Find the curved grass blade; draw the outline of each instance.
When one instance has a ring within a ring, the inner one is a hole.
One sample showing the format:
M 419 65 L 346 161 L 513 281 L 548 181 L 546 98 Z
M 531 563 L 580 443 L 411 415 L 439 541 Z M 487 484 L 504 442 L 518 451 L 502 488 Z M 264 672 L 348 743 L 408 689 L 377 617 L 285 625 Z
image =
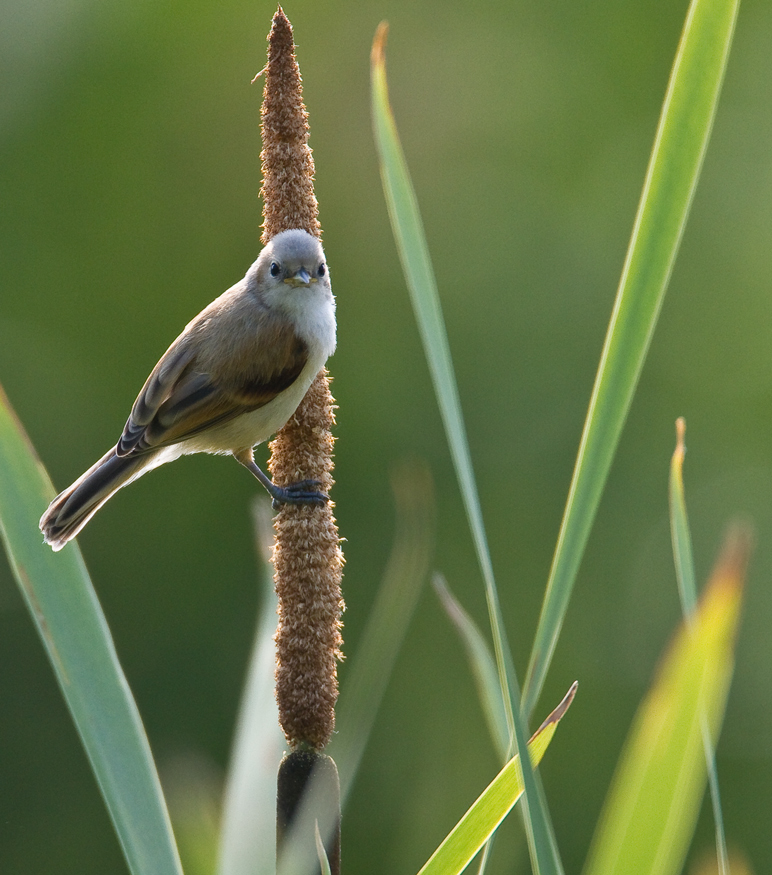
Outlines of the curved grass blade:
M 371 75 L 374 134 L 379 153 L 382 181 L 392 227 L 428 362 L 484 581 L 498 674 L 510 737 L 510 751 L 526 751 L 525 723 L 520 712 L 520 691 L 506 638 L 481 512 L 437 289 L 416 199 L 389 102 L 385 66 L 385 46 L 387 25 L 383 22 L 376 33 L 371 56 Z M 537 875 L 558 875 L 562 868 L 546 804 L 527 756 L 523 765 L 524 794 L 523 811 L 531 859 Z
M 267 500 L 260 499 L 254 506 L 256 540 L 261 561 L 261 586 L 262 604 L 239 714 L 225 789 L 217 867 L 217 875 L 251 875 L 270 872 L 275 868 L 276 850 L 276 774 L 286 742 L 279 727 L 277 706 L 274 692 L 276 608 L 277 603 L 270 560 L 272 537 L 270 512 Z
M 158 777 L 141 720 L 116 654 L 110 633 L 78 548 L 73 542 L 57 554 L 43 544 L 37 522 L 55 492 L 4 392 L 0 388 L 0 528 L 15 577 L 38 630 L 97 779 L 131 872 L 135 875 L 183 875 Z
M 455 627 L 464 645 L 483 711 L 493 743 L 502 760 L 506 760 L 508 748 L 508 735 L 505 715 L 502 703 L 494 659 L 488 644 L 476 624 L 450 591 L 442 574 L 435 573 L 432 579 L 432 584 L 446 613 Z
M 418 875 L 457 875 L 465 869 L 499 826 L 523 792 L 523 783 L 519 757 L 515 756 L 504 767 L 465 814 L 422 868 Z M 527 746 L 531 761 L 536 765 L 540 762 L 553 737 L 558 724 L 572 702 L 577 686 L 575 682 L 559 705 L 548 717 L 529 741 Z
M 336 733 L 329 751 L 337 763 L 340 775 L 341 801 L 344 806 L 388 681 L 428 573 L 433 540 L 434 520 L 434 492 L 430 473 L 424 464 L 403 463 L 393 471 L 391 482 L 396 508 L 396 530 L 389 560 L 358 651 L 351 660 L 343 680 L 340 701 L 336 711 Z
M 729 688 L 733 664 L 733 651 L 749 545 L 747 537 L 734 533 L 727 541 L 691 624 L 684 622 L 668 651 L 649 692 L 638 711 L 617 768 L 585 869 L 585 875 L 675 875 L 679 873 L 693 832 L 706 779 L 702 729 L 704 717 L 713 738 L 717 737 Z
M 687 623 L 692 623 L 697 600 L 692 546 L 683 487 L 683 465 L 685 454 L 685 421 L 680 417 L 676 422 L 677 443 L 671 462 L 669 487 L 671 535 L 677 579 L 684 617 Z M 725 833 L 714 746 L 708 724 L 703 715 L 702 726 L 702 736 L 708 775 L 708 781 L 714 817 L 719 875 L 729 875 L 730 869 Z
M 712 127 L 733 34 L 739 0 L 692 0 L 674 63 L 627 255 L 588 411 L 523 691 L 523 713 L 530 713 L 538 700 L 561 628 L 581 559 L 652 335 L 679 246 Z

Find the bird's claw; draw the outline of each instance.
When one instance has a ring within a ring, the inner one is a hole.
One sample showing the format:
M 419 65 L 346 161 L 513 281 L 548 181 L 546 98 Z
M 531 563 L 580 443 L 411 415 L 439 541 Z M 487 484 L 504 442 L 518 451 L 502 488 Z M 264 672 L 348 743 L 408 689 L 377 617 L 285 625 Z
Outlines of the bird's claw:
M 301 505 L 307 505 L 322 507 L 329 501 L 329 496 L 320 490 L 322 482 L 308 479 L 296 482 L 284 487 L 279 487 L 274 484 L 275 492 L 272 497 L 272 508 L 278 511 L 284 504 Z

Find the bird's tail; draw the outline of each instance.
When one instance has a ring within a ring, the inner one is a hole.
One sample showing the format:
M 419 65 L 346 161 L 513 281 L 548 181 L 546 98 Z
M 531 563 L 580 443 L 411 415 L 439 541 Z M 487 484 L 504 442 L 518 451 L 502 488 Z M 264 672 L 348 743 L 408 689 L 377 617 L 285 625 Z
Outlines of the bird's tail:
M 61 550 L 69 540 L 76 536 L 91 518 L 116 491 L 152 466 L 147 454 L 120 457 L 113 448 L 97 462 L 67 489 L 55 498 L 41 518 L 39 525 L 45 540 L 55 551 Z

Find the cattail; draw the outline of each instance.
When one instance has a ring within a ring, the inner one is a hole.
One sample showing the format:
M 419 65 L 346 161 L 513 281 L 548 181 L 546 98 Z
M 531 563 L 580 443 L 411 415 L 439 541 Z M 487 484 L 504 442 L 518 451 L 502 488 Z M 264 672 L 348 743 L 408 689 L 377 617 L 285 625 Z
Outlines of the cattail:
M 284 505 L 276 516 L 273 560 L 279 605 L 279 624 L 276 635 L 277 653 L 277 695 L 281 724 L 289 745 L 320 750 L 326 746 L 334 728 L 334 707 L 337 697 L 337 662 L 341 657 L 341 615 L 343 608 L 340 589 L 343 559 L 332 503 L 322 507 Z M 291 25 L 280 7 L 274 17 L 270 34 L 262 113 L 263 150 L 262 154 L 264 213 L 264 243 L 282 231 L 300 227 L 319 238 L 318 206 L 313 189 L 314 164 L 308 143 L 308 116 L 303 104 L 300 72 L 296 62 Z M 269 467 L 273 480 L 280 486 L 306 479 L 318 480 L 327 494 L 332 486 L 334 405 L 326 369 L 318 375 L 298 409 L 271 444 Z
M 341 615 L 344 608 L 340 587 L 343 559 L 332 501 L 321 507 L 283 505 L 276 515 L 273 557 L 279 617 L 276 635 L 276 692 L 281 726 L 291 750 L 279 769 L 277 796 L 277 849 L 280 854 L 304 799 L 310 794 L 314 802 L 313 819 L 327 824 L 324 846 L 333 872 L 339 871 L 340 850 L 338 777 L 334 761 L 320 753 L 330 740 L 334 727 L 334 709 L 338 693 L 337 663 L 341 658 Z M 263 243 L 284 230 L 299 228 L 321 238 L 317 203 L 313 188 L 314 164 L 308 141 L 308 116 L 303 103 L 301 79 L 296 59 L 291 25 L 279 6 L 270 31 L 262 111 Z M 334 404 L 327 371 L 323 368 L 293 416 L 270 444 L 269 471 L 279 487 L 305 479 L 318 480 L 326 494 L 332 488 Z M 295 838 L 306 846 L 312 840 L 307 830 Z

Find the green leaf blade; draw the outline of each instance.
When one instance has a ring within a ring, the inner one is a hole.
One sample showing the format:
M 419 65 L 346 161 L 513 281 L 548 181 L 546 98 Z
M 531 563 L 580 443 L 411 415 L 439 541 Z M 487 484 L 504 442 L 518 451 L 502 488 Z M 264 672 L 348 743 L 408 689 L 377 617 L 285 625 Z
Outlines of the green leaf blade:
M 733 35 L 739 0 L 692 0 L 666 94 L 646 178 L 589 407 L 523 691 L 524 713 L 530 713 L 539 697 L 558 638 L 579 566 L 654 330 L 691 205 L 711 131 Z
M 0 529 L 14 574 L 41 637 L 107 805 L 131 872 L 135 875 L 183 875 L 158 777 L 141 720 L 116 654 L 113 641 L 77 545 L 71 544 L 57 554 L 44 545 L 37 522 L 55 491 L 4 394 L 0 388 Z
M 389 101 L 383 52 L 386 31 L 379 31 L 374 47 L 381 38 L 378 60 L 374 50 L 372 70 L 372 96 L 374 133 L 380 156 L 380 168 L 385 196 L 399 255 L 429 367 L 479 561 L 486 583 L 493 580 L 493 574 L 456 382 L 436 284 L 417 202 Z

